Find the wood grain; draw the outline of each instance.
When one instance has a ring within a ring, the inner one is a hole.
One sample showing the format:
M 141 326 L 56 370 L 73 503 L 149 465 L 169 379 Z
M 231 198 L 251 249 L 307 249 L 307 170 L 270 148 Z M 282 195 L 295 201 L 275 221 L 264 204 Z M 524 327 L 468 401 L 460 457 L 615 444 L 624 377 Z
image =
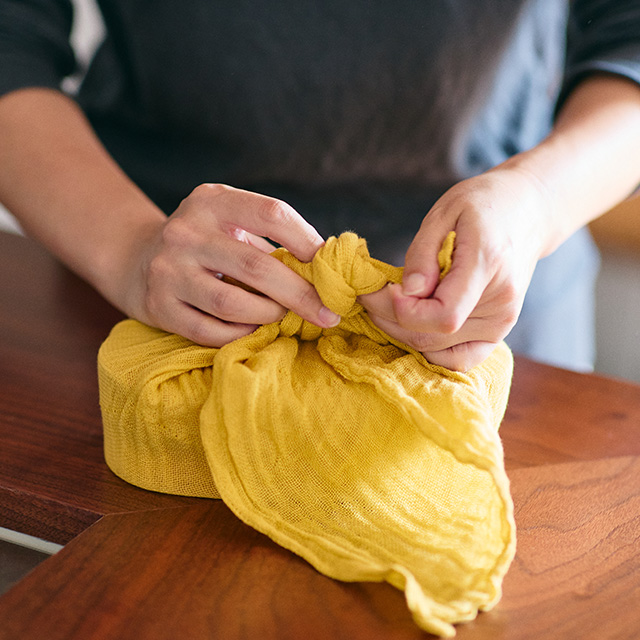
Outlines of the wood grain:
M 410 639 L 424 637 L 411 620 L 401 594 L 388 585 L 345 584 L 326 578 L 299 559 L 238 521 L 220 501 L 205 506 L 108 516 L 54 556 L 0 600 L 0 618 L 6 622 L 0 638 L 65 640 L 69 638 L 137 640 L 141 638 L 168 639 L 182 638 L 267 639 L 295 640 L 301 638 L 342 640 L 376 638 Z M 11 614 L 16 610 L 23 612 L 19 617 Z
M 640 386 L 626 381 L 594 375 L 586 375 L 542 365 L 523 358 L 516 358 L 514 379 L 508 407 L 500 432 L 504 445 L 507 469 L 579 460 L 595 460 L 601 458 L 640 454 Z
M 207 502 L 195 507 L 157 510 L 106 516 L 0 599 L 0 619 L 6 622 L 0 638 L 60 639 L 219 638 L 232 640 L 313 638 L 319 640 L 381 638 L 408 639 L 426 637 L 413 625 L 400 593 L 384 584 L 345 584 L 325 578 L 299 559 L 238 521 L 221 502 Z M 518 554 L 504 584 L 504 598 L 495 610 L 480 615 L 476 621 L 458 628 L 458 638 L 488 639 L 579 638 L 586 640 L 636 638 L 640 625 L 640 458 L 627 457 L 520 469 L 510 473 L 519 534 Z
M 504 597 L 495 611 L 481 615 L 473 624 L 460 627 L 458 638 L 516 638 L 524 640 L 543 638 L 574 638 L 582 640 L 630 640 L 640 638 L 640 457 L 623 457 L 612 459 L 534 467 L 512 471 L 510 475 L 518 534 L 517 554 L 503 585 Z

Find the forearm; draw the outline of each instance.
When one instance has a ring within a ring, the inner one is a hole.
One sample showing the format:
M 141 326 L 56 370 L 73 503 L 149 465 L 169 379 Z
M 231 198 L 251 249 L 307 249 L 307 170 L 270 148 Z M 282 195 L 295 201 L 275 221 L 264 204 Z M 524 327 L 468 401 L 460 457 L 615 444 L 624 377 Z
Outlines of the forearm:
M 604 75 L 589 78 L 576 87 L 562 108 L 553 131 L 542 144 L 507 161 L 502 167 L 514 169 L 534 176 L 546 197 L 548 208 L 549 236 L 541 254 L 547 255 L 576 230 L 604 213 L 627 196 L 640 182 L 640 163 L 638 153 L 640 146 L 640 88 L 627 79 Z
M 121 298 L 122 280 L 127 277 L 127 262 L 136 250 L 136 244 L 142 243 L 163 223 L 165 216 L 127 177 L 103 148 L 80 109 L 72 100 L 57 92 L 45 89 L 27 89 L 5 95 L 0 102 L 0 199 L 14 214 L 28 233 L 46 246 L 65 263 L 99 290 L 107 299 L 121 307 L 126 306 Z

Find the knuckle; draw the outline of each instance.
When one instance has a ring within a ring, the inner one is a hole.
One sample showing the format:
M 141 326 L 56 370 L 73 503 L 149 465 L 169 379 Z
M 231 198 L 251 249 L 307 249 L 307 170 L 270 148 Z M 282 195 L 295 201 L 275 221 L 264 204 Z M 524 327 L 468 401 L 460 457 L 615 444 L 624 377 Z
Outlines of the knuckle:
M 210 309 L 213 314 L 221 318 L 227 318 L 234 315 L 238 310 L 238 306 L 232 293 L 231 289 L 227 286 L 221 286 L 212 293 L 210 300 Z
M 187 198 L 189 200 L 206 201 L 219 196 L 227 192 L 231 188 L 226 185 L 215 183 L 202 183 L 194 188 Z
M 166 281 L 171 270 L 170 264 L 165 254 L 161 253 L 154 256 L 149 262 L 146 268 L 146 278 L 147 284 L 146 291 L 146 295 L 150 295 L 154 293 L 157 286 Z
M 169 218 L 162 229 L 162 242 L 163 246 L 168 248 L 179 247 L 183 247 L 193 243 L 194 233 L 188 220 L 183 217 L 179 216 Z
M 302 309 L 317 308 L 322 304 L 316 291 L 311 285 L 305 284 L 296 293 L 294 303 L 298 309 Z
M 495 299 L 499 309 L 496 315 L 501 325 L 513 326 L 517 320 L 521 309 L 523 297 L 515 282 L 508 280 L 502 284 L 500 295 Z
M 443 351 L 438 351 L 424 354 L 428 361 L 433 364 L 440 366 L 453 371 L 464 372 L 471 368 L 470 364 L 464 353 L 459 350 L 453 349 L 448 349 Z
M 452 354 L 449 368 L 461 372 L 466 372 L 480 364 L 489 356 L 496 346 L 495 342 L 486 341 L 488 342 L 477 342 L 465 343 L 454 349 Z
M 516 282 L 510 278 L 505 280 L 502 284 L 502 293 L 501 297 L 505 303 L 509 303 L 519 298 L 520 294 L 520 290 Z
M 201 184 L 196 186 L 183 201 L 183 203 L 201 202 L 202 201 L 209 198 L 211 193 L 211 184 Z
M 514 326 L 517 321 L 520 314 L 520 309 L 519 305 L 514 304 L 510 305 L 507 305 L 504 310 L 504 323 L 510 328 Z
M 221 346 L 214 343 L 207 324 L 205 316 L 200 317 L 195 315 L 189 322 L 189 323 L 185 329 L 185 337 L 200 345 L 209 346 Z
M 194 188 L 188 196 L 182 200 L 177 210 L 169 217 L 167 225 L 172 227 L 172 223 L 179 221 L 186 224 L 200 218 L 199 214 L 206 213 L 215 213 L 221 204 L 216 202 L 219 198 L 233 189 L 227 185 L 210 183 L 203 183 Z
M 451 335 L 459 331 L 463 325 L 465 319 L 459 312 L 452 311 L 436 319 L 436 328 L 439 333 Z
M 461 372 L 466 372 L 474 366 L 474 363 L 465 355 L 456 354 L 451 356 L 448 360 L 446 367 L 454 371 Z
M 294 216 L 294 210 L 289 205 L 282 201 L 275 199 L 267 198 L 258 213 L 264 224 L 271 226 L 285 226 L 289 224 Z
M 250 280 L 254 281 L 263 278 L 265 274 L 269 271 L 269 256 L 261 252 L 250 247 L 248 247 L 239 255 L 239 267 L 242 273 Z

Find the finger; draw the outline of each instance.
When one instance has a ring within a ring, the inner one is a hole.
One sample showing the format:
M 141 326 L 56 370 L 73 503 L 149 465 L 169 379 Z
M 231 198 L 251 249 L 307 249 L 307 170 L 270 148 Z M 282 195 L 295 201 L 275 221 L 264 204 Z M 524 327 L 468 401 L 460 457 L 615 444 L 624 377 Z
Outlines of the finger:
M 400 325 L 407 329 L 423 332 L 435 331 L 445 333 L 456 333 L 472 313 L 490 282 L 492 275 L 480 259 L 477 250 L 464 251 L 461 246 L 457 253 L 451 270 L 437 287 L 430 298 L 403 295 L 402 290 L 392 289 L 394 311 Z
M 213 273 L 203 270 L 196 277 L 188 279 L 184 284 L 180 294 L 181 301 L 207 314 L 228 322 L 261 325 L 278 321 L 286 314 L 286 309 L 275 301 L 267 297 L 247 291 L 241 287 L 230 284 L 216 277 Z
M 174 305 L 170 305 L 166 310 L 165 319 L 160 328 L 167 331 L 181 335 L 194 342 L 203 346 L 219 348 L 233 341 L 248 335 L 257 329 L 257 325 L 242 323 L 228 323 L 203 312 L 188 304 L 176 300 Z
M 446 334 L 435 332 L 417 332 L 404 329 L 396 323 L 385 318 L 376 316 L 370 313 L 369 316 L 374 324 L 386 333 L 401 342 L 410 346 L 419 352 L 434 352 L 441 351 L 455 347 L 460 344 L 476 342 L 498 343 L 504 336 L 505 331 L 502 326 L 485 319 L 470 318 L 456 334 Z
M 397 340 L 412 347 L 423 354 L 428 361 L 452 370 L 461 371 L 466 371 L 482 362 L 494 349 L 499 339 L 486 341 L 478 340 L 472 340 L 465 342 L 460 342 L 461 338 L 458 334 L 455 338 L 441 334 L 417 334 L 413 332 L 403 330 L 396 323 L 390 322 L 384 318 L 375 317 L 370 315 L 371 319 L 378 327 Z M 470 334 L 478 333 L 471 327 Z
M 422 352 L 428 362 L 441 366 L 454 371 L 465 372 L 480 364 L 489 357 L 495 348 L 497 344 L 487 342 L 477 341 L 459 344 L 446 350 L 430 352 Z
M 239 243 L 230 238 L 223 238 L 218 245 L 214 258 L 215 264 L 207 265 L 213 272 L 218 270 L 217 263 L 224 265 L 225 274 L 261 292 L 287 309 L 290 309 L 305 319 L 319 326 L 327 328 L 335 326 L 340 322 L 340 317 L 324 306 L 313 286 L 274 257 L 259 250 L 249 244 Z
M 286 248 L 301 261 L 309 262 L 325 242 L 316 230 L 292 207 L 283 201 L 260 194 L 223 186 L 223 192 L 217 192 L 227 206 L 221 208 L 219 201 L 211 203 L 218 215 L 222 215 L 229 225 L 238 226 L 255 235 L 271 239 Z M 208 185 L 217 188 L 222 185 Z
M 392 287 L 397 287 L 400 285 L 390 284 L 377 291 L 369 294 L 365 294 L 358 296 L 358 301 L 360 302 L 371 317 L 383 318 L 390 322 L 397 323 L 396 319 L 391 290 Z
M 270 253 L 276 249 L 276 246 L 269 242 L 267 239 L 255 234 L 249 232 L 239 227 L 234 228 L 230 228 L 227 234 L 240 241 L 251 245 L 267 253 Z
M 266 253 L 272 253 L 277 247 L 264 238 L 260 236 L 250 233 L 246 233 L 246 241 L 253 246 L 261 250 Z
M 437 257 L 444 240 L 451 229 L 449 223 L 444 221 L 438 213 L 439 209 L 434 208 L 424 219 L 419 230 L 407 251 L 402 284 L 402 291 L 404 295 L 424 298 L 432 295 L 439 281 L 440 271 Z

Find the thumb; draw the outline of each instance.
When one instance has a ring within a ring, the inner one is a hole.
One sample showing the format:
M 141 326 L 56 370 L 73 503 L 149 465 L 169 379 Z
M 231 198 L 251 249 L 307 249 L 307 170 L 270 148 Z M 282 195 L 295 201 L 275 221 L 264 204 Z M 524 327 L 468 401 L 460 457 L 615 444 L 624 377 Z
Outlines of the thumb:
M 438 255 L 448 234 L 452 229 L 432 223 L 427 215 L 406 254 L 402 285 L 402 295 L 422 298 L 426 298 L 432 295 L 440 280 L 441 266 L 438 259 Z

